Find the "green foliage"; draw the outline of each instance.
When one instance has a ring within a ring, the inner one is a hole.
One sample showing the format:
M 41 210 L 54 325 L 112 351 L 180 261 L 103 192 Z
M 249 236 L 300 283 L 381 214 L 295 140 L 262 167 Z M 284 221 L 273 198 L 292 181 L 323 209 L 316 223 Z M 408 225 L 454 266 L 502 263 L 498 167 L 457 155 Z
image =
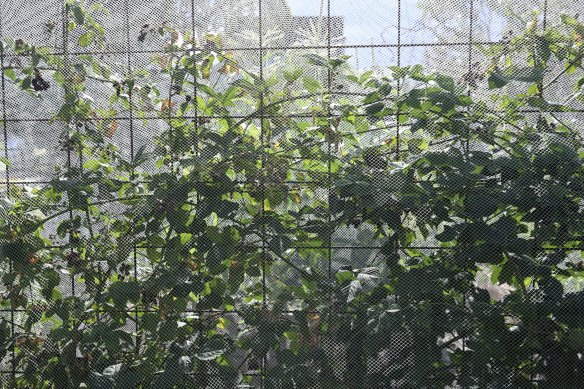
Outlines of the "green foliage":
M 579 252 L 584 231 L 584 147 L 579 130 L 555 115 L 574 106 L 546 101 L 542 91 L 582 65 L 584 25 L 566 16 L 563 29 L 529 30 L 491 53 L 494 62 L 484 85 L 497 90 L 519 81 L 522 92 L 512 96 L 502 93 L 495 101 L 478 101 L 450 76 L 425 73 L 420 66 L 393 67 L 391 77 L 368 72 L 353 75 L 344 57 L 328 59 L 312 54 L 304 58 L 314 72 L 286 68 L 278 78 L 262 78 L 242 66 L 221 45 L 221 37 L 209 36 L 204 43 L 167 25 L 159 31 L 171 41 L 153 60 L 170 82 L 170 90 L 159 90 L 146 69 L 132 69 L 120 77 L 91 54 L 57 56 L 20 40 L 6 40 L 6 47 L 32 59 L 32 66 L 3 71 L 7 81 L 42 99 L 31 80 L 44 77 L 63 89 L 65 99 L 53 120 L 62 126 L 61 145 L 81 163 L 66 163 L 49 185 L 31 188 L 12 185 L 0 204 L 0 260 L 4 289 L 0 303 L 6 310 L 26 309 L 26 320 L 14 328 L 4 316 L 0 322 L 0 357 L 11 358 L 20 374 L 8 385 L 26 388 L 196 388 L 258 385 L 247 373 L 258 372 L 268 388 L 330 388 L 445 387 L 455 382 L 464 387 L 535 387 L 540 382 L 584 382 L 584 291 L 568 290 L 567 280 L 583 280 L 582 261 L 569 260 L 567 250 Z M 168 129 L 129 157 L 110 140 L 118 130 L 117 112 L 130 109 L 135 118 L 164 121 Z M 84 48 L 104 41 L 103 29 L 79 1 L 67 1 L 69 31 L 80 30 L 78 44 Z M 337 239 L 372 243 L 382 249 L 328 249 Z M 109 86 L 111 94 L 97 104 L 86 80 Z M 247 107 L 245 117 L 231 114 L 236 104 Z M 351 93 L 326 88 L 338 84 L 353 88 Z M 537 112 L 533 121 L 521 110 L 526 107 Z M 577 82 L 572 100 L 578 101 L 582 82 Z M 559 74 L 550 74 L 558 62 L 565 65 Z M 370 133 L 382 134 L 381 141 L 371 139 Z M 434 241 L 436 248 L 418 247 Z

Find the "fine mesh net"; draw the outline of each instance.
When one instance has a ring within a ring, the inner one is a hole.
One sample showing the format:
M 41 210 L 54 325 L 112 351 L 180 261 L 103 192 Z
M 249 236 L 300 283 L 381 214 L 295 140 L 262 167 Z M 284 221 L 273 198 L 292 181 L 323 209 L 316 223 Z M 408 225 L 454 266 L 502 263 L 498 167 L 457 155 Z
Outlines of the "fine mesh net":
M 513 73 L 496 89 L 492 84 L 493 55 L 527 29 L 543 33 L 584 11 L 584 5 L 568 0 L 196 0 L 106 1 L 0 0 L 2 84 L 3 203 L 0 211 L 6 231 L 48 217 L 41 232 L 11 236 L 3 231 L 0 330 L 0 386 L 30 388 L 511 388 L 519 387 L 580 388 L 584 379 L 584 284 L 581 248 L 583 177 L 580 171 L 582 100 L 572 92 L 583 75 L 577 34 L 574 42 L 573 69 L 552 55 L 540 80 Z M 59 77 L 84 87 L 74 93 L 90 106 L 84 116 L 62 117 L 68 90 L 59 86 Z M 449 75 L 451 83 L 414 76 L 395 81 L 396 69 L 421 65 L 425 71 Z M 371 107 L 391 96 L 406 102 L 382 115 Z M 100 132 L 101 143 L 74 143 L 76 131 Z M 31 268 L 18 264 L 19 241 L 38 248 L 38 254 L 23 252 Z M 50 88 L 32 91 L 31 82 L 39 82 L 32 69 L 42 72 Z M 20 41 L 38 48 L 49 63 L 18 47 Z M 501 95 L 525 100 L 523 107 L 500 102 Z M 346 81 L 330 64 L 341 57 Z M 408 107 L 407 96 L 433 104 Z M 370 96 L 389 83 L 393 94 Z M 525 40 L 525 47 L 536 47 L 542 42 Z M 128 79 L 140 87 L 128 93 Z M 66 72 L 54 74 L 58 66 L 69 66 Z M 48 203 L 34 198 L 39 189 Z M 464 96 L 481 104 L 467 106 Z M 25 207 L 10 208 L 24 198 Z M 46 191 L 54 185 L 62 195 Z M 102 26 L 105 40 L 97 40 Z

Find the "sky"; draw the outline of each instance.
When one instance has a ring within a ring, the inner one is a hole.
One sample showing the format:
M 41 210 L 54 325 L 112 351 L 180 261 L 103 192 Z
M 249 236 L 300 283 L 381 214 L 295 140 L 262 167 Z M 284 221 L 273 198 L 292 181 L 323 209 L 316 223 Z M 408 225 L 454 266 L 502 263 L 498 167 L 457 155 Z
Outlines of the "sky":
M 331 16 L 343 16 L 345 45 L 370 45 L 397 44 L 398 4 L 397 0 L 330 0 Z M 386 66 L 395 62 L 397 58 L 397 51 L 393 48 L 363 48 L 355 49 L 351 48 L 346 50 L 345 54 L 353 56 L 352 61 L 356 66 L 356 56 L 359 66 L 363 68 L 369 67 L 374 60 L 382 66 Z M 293 15 L 298 16 L 318 16 L 320 12 L 321 0 L 287 0 Z M 402 26 L 415 23 L 421 15 L 420 11 L 415 5 L 416 0 L 402 0 L 401 14 L 402 18 Z M 409 59 L 413 62 L 421 62 L 423 58 L 423 51 L 418 50 L 412 53 L 414 57 Z M 324 0 L 323 13 L 327 15 L 327 0 Z
M 331 0 L 331 15 L 336 16 L 342 16 L 344 20 L 344 30 L 347 44 L 351 45 L 356 44 L 371 44 L 373 39 L 375 44 L 384 43 L 383 40 L 387 43 L 395 43 L 397 38 L 396 34 L 397 18 L 397 1 L 393 0 L 362 0 L 358 1 L 342 0 Z M 320 14 L 321 0 L 288 0 L 293 15 L 311 16 Z M 327 0 L 324 0 L 323 12 L 326 17 L 327 11 Z
M 401 47 L 401 66 L 424 63 L 425 51 L 434 49 L 421 46 L 421 44 L 436 43 L 438 39 L 431 26 L 436 22 L 433 18 L 423 17 L 423 12 L 419 5 L 420 0 L 401 0 L 401 6 L 399 10 L 397 0 L 287 0 L 293 15 L 303 15 L 318 16 L 323 2 L 323 14 L 327 15 L 327 6 L 330 1 L 331 15 L 343 17 L 345 45 L 398 45 L 398 11 L 400 16 L 400 43 L 412 46 Z M 397 48 L 392 48 L 348 48 L 345 53 L 357 57 L 361 69 L 370 68 L 373 63 L 383 68 L 397 63 Z M 446 23 L 461 31 L 468 31 L 466 27 L 470 22 L 470 8 L 464 6 L 464 1 L 454 1 L 448 5 L 448 0 L 435 0 L 439 4 L 442 14 L 436 15 Z M 488 40 L 498 41 L 502 35 L 506 19 L 500 15 L 490 12 L 487 3 L 480 3 L 481 6 L 475 5 L 475 23 L 480 24 L 483 31 L 488 32 Z M 531 4 L 529 0 L 516 2 L 521 4 L 525 3 L 534 5 L 524 10 L 518 5 L 516 11 L 521 13 L 533 8 L 536 1 Z M 465 35 L 453 39 L 453 43 L 467 42 L 469 37 Z M 353 57 L 353 65 L 357 62 Z

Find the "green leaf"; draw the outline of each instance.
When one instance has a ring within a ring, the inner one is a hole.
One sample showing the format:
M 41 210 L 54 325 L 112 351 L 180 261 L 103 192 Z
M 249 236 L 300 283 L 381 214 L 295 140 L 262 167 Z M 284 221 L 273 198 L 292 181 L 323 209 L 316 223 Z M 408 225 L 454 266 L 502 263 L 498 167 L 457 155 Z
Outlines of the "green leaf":
M 14 70 L 15 69 L 9 68 L 5 68 L 4 70 L 4 74 L 11 80 L 14 82 L 16 82 L 17 78 L 17 76 Z
M 141 145 L 135 153 L 133 161 L 133 167 L 137 167 L 144 163 L 149 159 L 150 155 L 146 151 L 146 149 L 147 145 Z
M 536 43 L 537 41 L 536 51 L 538 55 L 543 61 L 547 63 L 549 60 L 551 56 L 550 42 L 543 36 L 536 35 L 535 37 Z
M 488 85 L 489 89 L 496 89 L 501 88 L 506 85 L 509 81 L 503 74 L 498 71 L 493 71 L 489 76 L 488 81 Z
M 55 71 L 52 75 L 53 79 L 55 80 L 58 85 L 63 86 L 65 83 L 65 79 L 61 71 Z
M 355 276 L 353 272 L 351 271 L 340 271 L 336 273 L 335 276 L 338 282 L 342 284 L 343 283 L 346 281 L 353 280 L 355 279 Z
M 99 160 L 91 159 L 84 162 L 83 167 L 85 169 L 95 171 L 93 170 L 97 170 L 101 167 L 101 163 Z
M 328 66 L 328 62 L 326 58 L 323 57 L 316 54 L 307 54 L 303 55 L 307 60 L 308 63 L 319 66 Z
M 8 167 L 12 166 L 11 162 L 5 157 L 0 157 L 0 164 L 2 164 L 6 166 L 7 167 Z
M 83 47 L 88 47 L 92 42 L 94 38 L 94 35 L 92 31 L 88 31 L 80 36 L 78 41 L 80 46 Z
M 458 96 L 458 104 L 462 106 L 469 106 L 473 104 L 473 100 L 472 97 L 465 95 L 460 95 L 462 96 Z
M 82 25 L 84 22 L 85 16 L 84 12 L 80 7 L 79 5 L 74 4 L 71 6 L 75 21 L 77 25 Z
M 368 105 L 365 107 L 365 111 L 368 116 L 372 116 L 376 115 L 382 111 L 385 107 L 383 103 L 379 102 L 376 103 Z
M 333 70 L 337 69 L 338 68 L 342 65 L 346 63 L 348 58 L 351 58 L 348 56 L 341 56 L 343 57 L 331 58 L 328 62 L 328 63 Z
M 23 90 L 29 89 L 31 87 L 32 79 L 30 76 L 28 76 L 21 80 L 21 82 L 20 85 Z
M 6 258 L 11 260 L 16 263 L 24 263 L 27 259 L 27 255 L 30 250 L 29 246 L 21 240 L 17 240 L 0 245 L 0 259 Z
M 314 94 L 318 92 L 322 89 L 322 85 L 315 79 L 308 77 L 302 80 L 304 86 L 309 92 Z
M 524 68 L 515 69 L 508 77 L 509 78 L 517 81 L 526 82 L 539 82 L 542 80 L 545 73 L 545 69 L 540 67 L 526 67 Z
M 260 93 L 261 89 L 249 81 L 244 79 L 239 79 L 234 81 L 231 85 L 238 87 L 254 96 Z M 211 96 L 215 94 L 214 90 L 210 90 L 210 94 Z
M 565 112 L 573 110 L 570 107 L 559 104 L 551 103 L 547 101 L 543 98 L 536 96 L 532 96 L 527 99 L 529 105 L 540 109 L 547 112 Z
M 576 32 L 582 36 L 584 36 L 584 25 L 577 19 L 574 16 L 566 14 L 561 14 L 560 17 L 562 22 L 567 25 L 573 28 Z
M 10 326 L 8 322 L 8 321 L 3 318 L 1 319 L 0 320 L 0 358 L 3 358 L 6 354 L 8 350 L 8 348 L 4 345 L 6 345 L 10 342 L 11 338 L 11 333 Z
M 446 90 L 453 92 L 455 89 L 456 84 L 455 83 L 454 79 L 451 77 L 442 75 L 438 75 L 436 78 L 436 82 L 437 82 L 439 86 Z
M 43 272 L 43 276 L 41 293 L 47 300 L 51 300 L 51 299 L 55 300 L 53 297 L 53 292 L 57 289 L 55 289 L 60 283 L 60 277 L 58 273 L 53 270 L 45 269 Z
M 85 13 L 78 4 L 72 3 L 74 2 L 69 2 L 71 8 L 70 8 L 76 23 L 81 26 L 85 20 Z
M 449 225 L 445 225 L 444 228 L 443 232 L 437 235 L 436 234 L 436 239 L 441 242 L 449 242 L 455 240 L 458 234 L 458 230 Z
M 293 83 L 294 82 L 300 78 L 303 72 L 304 71 L 300 68 L 298 68 L 292 71 L 284 71 L 284 76 L 285 80 L 289 83 Z
M 110 287 L 108 292 L 110 297 L 113 301 L 116 306 L 121 308 L 125 308 L 128 301 L 135 303 L 139 300 L 140 296 L 140 284 L 135 281 L 125 282 L 119 281 L 115 281 Z

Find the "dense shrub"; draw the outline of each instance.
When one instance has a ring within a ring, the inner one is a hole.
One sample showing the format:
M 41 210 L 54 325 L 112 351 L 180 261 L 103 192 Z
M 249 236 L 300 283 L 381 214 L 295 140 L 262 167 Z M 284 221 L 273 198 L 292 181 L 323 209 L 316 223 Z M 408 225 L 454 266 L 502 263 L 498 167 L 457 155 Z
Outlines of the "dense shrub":
M 352 72 L 345 57 L 327 59 L 315 54 L 304 55 L 305 67 L 255 71 L 236 61 L 217 36 L 208 35 L 203 43 L 167 24 L 141 33 L 138 40 L 157 32 L 169 41 L 148 67 L 114 71 L 96 54 L 78 52 L 59 55 L 16 38 L 4 41 L 2 54 L 20 59 L 4 69 L 5 81 L 40 99 L 50 89 L 61 88 L 64 96 L 54 120 L 64 131 L 57 136 L 67 158 L 48 185 L 9 185 L 1 203 L 0 240 L 4 309 L 12 314 L 0 320 L 1 357 L 16 373 L 6 386 L 28 388 L 224 388 L 231 387 L 304 388 L 581 387 L 584 377 L 584 293 L 580 289 L 584 268 L 578 255 L 584 230 L 584 149 L 579 124 L 563 120 L 562 114 L 580 107 L 582 78 L 560 103 L 545 100 L 545 89 L 582 68 L 584 26 L 567 15 L 562 24 L 541 32 L 530 30 L 488 50 L 492 61 L 487 73 L 475 72 L 459 82 L 446 75 L 428 73 L 418 66 L 391 68 L 391 76 Z M 70 21 L 64 35 L 83 49 L 105 43 L 104 30 L 78 1 L 67 2 Z M 145 132 L 150 122 L 165 123 L 165 130 L 143 146 L 123 143 L 123 131 Z M 482 85 L 497 93 L 477 93 Z

